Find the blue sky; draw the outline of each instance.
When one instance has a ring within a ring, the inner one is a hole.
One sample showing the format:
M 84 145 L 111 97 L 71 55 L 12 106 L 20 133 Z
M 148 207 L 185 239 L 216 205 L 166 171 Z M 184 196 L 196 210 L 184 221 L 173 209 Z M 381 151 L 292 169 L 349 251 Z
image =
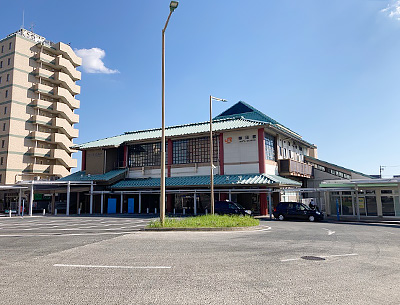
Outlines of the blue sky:
M 320 159 L 369 174 L 378 174 L 380 165 L 390 166 L 383 173 L 385 177 L 400 173 L 399 142 L 400 120 L 400 60 L 400 0 L 287 0 L 283 1 L 261 0 L 181 0 L 178 9 L 173 13 L 166 34 L 166 125 L 175 125 L 209 120 L 208 98 L 210 94 L 227 99 L 229 103 L 214 103 L 213 108 L 215 115 L 240 100 L 245 101 L 301 135 L 306 140 L 317 145 Z M 25 28 L 30 29 L 33 22 L 35 32 L 50 40 L 68 42 L 84 56 L 85 67 L 82 67 L 81 93 L 78 97 L 81 101 L 79 130 L 81 135 L 74 143 L 81 143 L 140 129 L 161 127 L 161 32 L 169 12 L 169 0 L 151 0 L 81 1 L 13 0 L 0 4 L 3 14 L 0 20 L 0 36 L 4 37 L 20 28 L 25 10 Z

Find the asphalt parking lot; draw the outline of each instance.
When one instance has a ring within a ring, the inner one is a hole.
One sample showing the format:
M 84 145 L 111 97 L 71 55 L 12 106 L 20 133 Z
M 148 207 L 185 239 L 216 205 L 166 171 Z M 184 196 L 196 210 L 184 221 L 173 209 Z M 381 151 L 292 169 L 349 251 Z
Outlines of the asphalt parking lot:
M 0 218 L 0 272 L 1 276 L 0 303 L 5 304 L 398 304 L 400 297 L 400 227 L 386 224 L 328 223 L 262 221 L 262 227 L 253 231 L 211 232 L 138 232 L 149 219 L 137 218 L 83 217 L 79 218 L 35 217 L 21 220 Z

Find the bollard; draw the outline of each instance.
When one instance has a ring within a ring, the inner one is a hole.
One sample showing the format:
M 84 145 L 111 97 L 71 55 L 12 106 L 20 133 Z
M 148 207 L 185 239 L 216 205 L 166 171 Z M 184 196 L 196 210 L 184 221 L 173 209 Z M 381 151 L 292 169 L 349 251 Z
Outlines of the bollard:
M 185 210 L 187 209 L 183 208 L 183 215 L 185 215 Z
M 80 215 L 81 211 L 80 207 L 79 209 L 78 207 L 78 215 Z
M 43 210 L 43 216 L 47 215 L 46 214 L 46 210 L 44 208 Z
M 149 208 L 147 208 L 147 214 L 149 214 Z
M 12 217 L 12 211 L 10 207 L 9 212 L 9 217 Z
M 175 207 L 173 210 L 173 213 L 175 216 L 176 212 Z
M 54 210 L 54 215 L 57 215 L 57 209 Z
M 206 216 L 208 214 L 208 210 L 206 208 L 205 212 Z
M 155 214 L 157 214 L 157 208 L 155 208 Z

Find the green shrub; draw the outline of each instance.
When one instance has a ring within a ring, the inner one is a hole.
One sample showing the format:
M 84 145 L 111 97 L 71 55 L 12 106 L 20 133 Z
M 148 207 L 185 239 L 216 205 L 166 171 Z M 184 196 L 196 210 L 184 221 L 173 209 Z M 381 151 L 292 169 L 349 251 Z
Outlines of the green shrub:
M 162 228 L 160 227 L 169 228 L 202 228 L 225 227 L 238 227 L 255 226 L 259 225 L 259 220 L 249 216 L 227 215 L 203 215 L 201 216 L 190 217 L 180 218 L 172 218 L 166 217 L 164 222 L 164 226 L 162 226 L 159 220 L 153 221 L 147 226 L 150 228 Z

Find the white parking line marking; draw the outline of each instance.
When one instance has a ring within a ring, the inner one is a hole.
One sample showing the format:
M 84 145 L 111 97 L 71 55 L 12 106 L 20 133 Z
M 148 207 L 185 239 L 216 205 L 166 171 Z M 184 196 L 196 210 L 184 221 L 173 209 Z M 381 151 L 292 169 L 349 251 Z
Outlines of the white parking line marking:
M 330 229 L 322 228 L 327 231 L 328 231 L 328 235 L 336 234 L 335 233 L 335 231 L 331 231 Z
M 349 254 L 341 254 L 335 255 L 321 256 L 317 256 L 323 258 L 338 257 L 355 256 L 359 255 L 356 253 L 351 253 Z M 301 260 L 301 257 L 297 258 L 287 259 L 279 260 L 282 262 L 294 261 Z
M 52 266 L 57 267 L 63 267 L 82 268 L 103 268 L 122 269 L 170 269 L 173 267 L 171 266 L 117 266 L 97 265 L 75 265 L 59 264 L 55 264 Z

